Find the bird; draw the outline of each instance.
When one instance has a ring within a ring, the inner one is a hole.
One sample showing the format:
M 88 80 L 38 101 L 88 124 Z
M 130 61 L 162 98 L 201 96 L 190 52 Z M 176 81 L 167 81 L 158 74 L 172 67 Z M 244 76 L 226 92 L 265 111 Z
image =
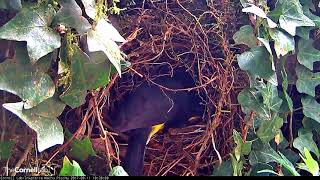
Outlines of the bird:
M 155 83 L 144 82 L 125 97 L 123 102 L 120 103 L 119 107 L 115 112 L 111 114 L 110 124 L 116 132 L 127 132 L 129 137 L 128 140 L 128 147 L 123 162 L 123 166 L 126 172 L 131 176 L 143 176 L 143 167 L 146 144 L 150 138 L 150 133 L 153 133 L 152 128 L 158 125 L 158 130 L 164 123 L 164 129 L 181 127 L 185 126 L 189 116 L 190 118 L 193 112 L 194 94 L 184 91 L 172 91 L 167 89 L 181 89 L 186 88 L 182 81 L 175 78 L 163 76 L 165 77 L 160 77 L 153 81 Z M 161 85 L 160 87 L 155 84 Z

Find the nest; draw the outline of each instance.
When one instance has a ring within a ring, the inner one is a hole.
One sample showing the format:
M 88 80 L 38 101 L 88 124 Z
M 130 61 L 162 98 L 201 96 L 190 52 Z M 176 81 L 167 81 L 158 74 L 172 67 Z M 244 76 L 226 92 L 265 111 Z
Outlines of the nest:
M 235 61 L 235 54 L 239 49 L 232 45 L 232 36 L 241 24 L 243 15 L 239 10 L 241 5 L 225 0 L 213 0 L 209 1 L 201 0 L 194 1 L 186 0 L 168 0 L 164 1 L 146 0 L 133 7 L 129 8 L 121 18 L 119 22 L 120 31 L 129 41 L 121 47 L 131 65 L 121 77 L 114 75 L 107 87 L 94 95 L 95 99 L 88 108 L 98 107 L 99 111 L 87 112 L 84 119 L 88 119 L 90 115 L 101 122 L 101 111 L 109 110 L 128 92 L 144 81 L 151 81 L 159 76 L 171 75 L 178 69 L 184 69 L 192 78 L 195 82 L 194 86 L 180 90 L 195 91 L 201 99 L 201 105 L 203 109 L 202 119 L 191 123 L 186 127 L 179 129 L 172 129 L 167 133 L 157 134 L 148 144 L 145 155 L 145 175 L 179 175 L 183 176 L 206 175 L 211 175 L 214 165 L 221 162 L 233 149 L 232 129 L 245 130 L 240 107 L 237 103 L 237 95 L 247 82 L 246 75 L 239 70 Z M 121 142 L 126 139 L 125 135 L 112 133 L 112 128 L 102 121 L 99 125 L 106 149 L 105 153 L 109 163 L 109 167 L 120 164 L 119 155 L 122 151 Z M 101 130 L 103 126 L 106 130 Z

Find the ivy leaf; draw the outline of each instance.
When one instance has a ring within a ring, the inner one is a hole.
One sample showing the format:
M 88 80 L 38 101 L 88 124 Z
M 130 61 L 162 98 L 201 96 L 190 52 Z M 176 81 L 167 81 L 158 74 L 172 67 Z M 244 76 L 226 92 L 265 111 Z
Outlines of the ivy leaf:
M 81 34 L 87 33 L 90 28 L 91 28 L 91 24 L 89 23 L 87 19 L 85 19 L 82 15 L 82 11 L 81 9 L 74 0 L 69 0 L 67 1 L 63 1 L 60 3 L 61 7 L 55 16 L 52 23 L 54 26 L 60 24 L 62 24 L 68 27 L 70 27 L 74 28 Z
M 220 164 L 222 165 L 218 165 L 214 166 L 214 170 L 213 171 L 212 176 L 232 176 L 232 170 L 233 172 L 231 164 L 230 159 L 228 160 L 224 161 Z
M 92 19 L 95 19 L 96 11 L 95 0 L 82 0 L 82 2 L 84 6 L 86 14 Z
M 241 176 L 242 174 L 243 166 L 243 162 L 242 160 L 238 161 L 237 161 L 235 157 L 230 153 L 231 164 L 232 166 L 233 172 L 233 176 Z
M 105 86 L 109 81 L 110 71 L 111 67 L 108 62 L 94 62 L 90 61 L 88 56 L 83 52 L 81 50 L 78 46 L 72 44 L 73 53 L 70 58 L 71 64 L 71 81 L 67 89 L 63 93 L 60 97 L 65 103 L 73 108 L 77 107 L 83 104 L 85 100 L 87 90 L 90 90 Z
M 255 112 L 257 115 L 263 119 L 270 120 L 271 118 L 271 116 L 267 108 L 263 103 L 263 98 L 260 92 L 254 89 L 250 88 L 246 88 L 241 91 L 238 96 L 238 101 L 241 105 L 241 107 L 244 113 L 248 114 L 246 115 L 250 114 L 251 111 Z
M 309 18 L 315 23 L 315 27 L 297 27 L 297 35 L 298 35 L 306 40 L 310 38 L 309 37 L 310 31 L 320 27 L 320 17 L 315 15 L 311 12 L 310 11 L 310 6 L 308 5 L 304 5 L 303 7 L 303 11 L 305 15 Z M 309 0 L 307 1 L 312 3 L 310 4 L 314 4 Z
M 19 117 L 23 121 L 32 129 L 37 133 L 38 150 L 41 152 L 48 148 L 58 144 L 63 144 L 64 138 L 63 129 L 57 117 L 61 114 L 65 107 L 65 104 L 55 97 L 53 97 L 46 100 L 34 107 L 30 109 L 23 109 L 23 102 L 13 103 L 9 103 L 3 104 L 3 107 L 10 111 Z
M 283 123 L 283 119 L 279 117 L 275 117 L 270 121 L 266 120 L 262 122 L 257 132 L 257 136 L 260 138 L 263 143 L 267 143 L 275 137 L 275 135 L 281 131 L 280 128 L 282 127 Z
M 320 84 L 320 73 L 314 73 L 304 66 L 298 65 L 296 67 L 296 73 L 298 77 L 298 79 L 296 83 L 297 90 L 301 93 L 305 93 L 311 96 L 315 97 L 315 90 L 316 86 Z
M 248 71 L 253 75 L 254 75 L 258 76 L 262 78 L 269 79 L 273 76 L 275 72 L 272 69 L 272 60 L 268 51 L 264 46 L 258 46 L 250 49 L 250 51 L 245 52 L 240 55 L 237 56 L 238 62 L 239 65 L 242 70 Z
M 12 152 L 11 152 L 13 147 L 15 143 L 16 142 L 9 140 L 11 141 L 8 141 L 0 142 L 0 160 L 2 160 L 10 158 L 12 154 Z
M 108 27 L 108 23 L 103 19 L 101 19 L 97 24 L 96 30 L 90 30 L 88 33 L 87 39 L 88 47 L 89 52 L 92 52 L 101 51 L 105 53 L 109 60 L 113 65 L 116 69 L 119 74 L 120 77 L 121 75 L 121 61 L 125 59 L 122 57 L 121 52 L 118 46 L 114 41 L 118 41 L 120 42 L 124 40 L 122 37 L 122 39 L 116 34 L 118 33 L 113 33 L 116 31 L 107 31 L 105 27 Z
M 277 87 L 271 84 L 272 83 L 267 83 L 267 85 L 266 87 L 261 89 L 261 93 L 263 98 L 263 102 L 268 108 L 268 109 L 272 110 L 276 112 L 278 112 L 280 108 L 282 103 L 282 99 L 280 97 L 279 99 Z
M 298 137 L 296 138 L 295 139 L 293 143 L 293 147 L 299 150 L 301 154 L 304 154 L 304 148 L 306 148 L 315 154 L 319 160 L 320 155 L 319 152 L 319 150 L 316 143 L 315 143 L 313 139 L 313 133 L 305 129 L 299 129 L 298 133 Z
M 264 172 L 266 173 L 262 173 L 259 171 L 266 170 L 271 170 L 274 168 L 270 165 L 265 163 L 258 163 L 254 165 L 253 165 L 250 172 L 250 176 L 270 176 L 270 173 Z
M 66 155 L 63 160 L 63 166 L 59 174 L 59 176 L 85 176 L 85 175 L 82 170 L 80 166 L 77 162 L 73 160 L 71 164 L 70 160 L 69 160 Z
M 276 162 L 278 163 L 289 171 L 291 175 L 297 176 L 301 176 L 300 175 L 295 169 L 293 165 L 283 154 L 279 152 L 279 154 L 271 148 L 270 144 L 268 143 L 266 144 L 265 144 L 263 148 L 259 150 L 252 151 L 252 152 L 249 157 L 249 161 L 251 165 L 253 165 L 257 163 L 263 163 Z
M 26 45 L 22 46 L 22 44 L 18 44 L 16 48 L 16 59 L 9 59 L 4 62 L 0 64 L 0 89 L 14 94 L 20 97 L 26 103 L 24 108 L 28 109 L 33 107 L 37 105 L 43 101 L 53 96 L 55 92 L 55 86 L 50 76 L 41 71 L 34 66 L 32 66 L 29 60 L 25 46 Z
M 318 29 L 320 26 L 320 17 L 314 14 L 310 11 L 310 6 L 303 6 L 303 11 L 305 15 L 309 18 L 315 23 L 315 27 L 313 28 L 317 27 Z M 313 4 L 311 1 L 310 2 Z
M 308 0 L 300 0 L 301 5 L 303 5 L 303 7 L 307 7 L 309 10 L 309 8 L 315 10 L 315 5 L 312 1 Z
M 280 25 L 281 28 L 287 31 L 290 35 L 295 36 L 296 34 L 296 29 L 297 27 L 306 26 L 315 26 L 315 23 L 305 15 L 303 13 L 302 7 L 299 1 L 300 0 L 278 0 L 276 4 L 276 9 L 273 11 L 272 16 L 278 16 Z
M 233 38 L 236 44 L 244 44 L 251 48 L 257 46 L 257 39 L 254 34 L 252 26 L 248 25 L 243 25 L 245 26 L 240 27 L 239 31 L 236 32 L 233 36 Z
M 320 122 L 317 121 L 310 118 L 304 117 L 302 122 L 304 129 L 306 129 L 310 131 L 314 130 L 318 132 L 319 134 L 320 132 Z
M 314 176 L 319 176 L 319 166 L 317 161 L 315 160 L 314 160 L 309 151 L 306 147 L 304 147 L 304 151 L 303 155 L 304 156 L 300 155 L 302 158 L 304 162 L 305 163 L 300 163 L 298 164 L 298 168 L 305 170 L 309 172 Z
M 270 28 L 274 28 L 277 27 L 277 24 L 271 20 L 271 19 L 267 17 L 266 13 L 260 8 L 254 5 L 255 4 L 250 4 L 249 6 L 242 9 L 242 13 L 243 12 L 249 13 L 248 12 L 255 14 L 255 15 L 267 20 L 268 25 Z
M 109 174 L 109 176 L 129 176 L 125 170 L 124 170 L 122 166 L 116 166 L 112 168 Z
M 263 145 L 260 149 L 252 150 L 252 151 L 249 156 L 249 161 L 251 165 L 254 165 L 258 163 L 266 163 L 275 162 L 275 158 L 281 158 L 274 149 L 273 150 L 269 143 L 265 143 L 267 144 L 263 144 Z
M 300 64 L 304 65 L 305 66 L 311 70 L 313 70 L 313 63 L 319 61 L 320 59 L 320 51 L 314 48 L 313 45 L 313 40 L 309 39 L 309 40 L 300 39 L 298 45 L 299 52 L 298 53 L 297 58 Z
M 262 38 L 258 37 L 257 39 L 264 45 L 272 57 L 272 52 L 271 47 L 269 41 L 269 39 Z M 274 71 L 275 71 L 275 69 L 274 65 L 272 66 Z
M 11 10 L 20 11 L 22 7 L 21 0 L 1 0 L 0 3 L 0 9 L 4 9 Z
M 248 141 L 246 142 L 245 143 L 241 137 L 241 135 L 235 130 L 233 130 L 233 136 L 234 142 L 238 145 L 235 148 L 235 157 L 237 161 L 239 161 L 241 156 L 244 155 L 248 155 L 250 153 L 251 149 L 252 142 Z
M 103 38 L 109 39 L 116 42 L 120 42 L 122 43 L 126 41 L 120 34 L 116 28 L 110 23 L 105 20 L 106 19 L 102 19 L 98 21 L 95 29 L 99 36 L 103 35 L 105 37 Z
M 295 43 L 294 39 L 291 35 L 281 31 L 282 30 L 274 29 L 270 29 L 269 32 L 270 35 L 273 40 L 275 41 L 274 46 L 276 54 L 279 59 L 280 55 L 284 56 L 290 52 L 295 50 Z
M 316 121 L 320 123 L 320 105 L 313 97 L 309 96 L 305 96 L 301 98 L 301 100 L 303 108 L 303 113 L 305 116 L 315 120 Z
M 296 35 L 297 35 L 306 40 L 307 40 L 309 39 L 310 31 L 314 29 L 314 27 L 297 27 Z
M 289 171 L 290 175 L 296 176 L 300 176 L 300 175 L 296 170 L 292 163 L 281 153 L 279 151 L 279 153 L 281 157 L 282 158 L 273 157 L 275 161 L 276 162 L 278 163 Z
M 92 144 L 89 138 L 87 137 L 81 140 L 75 139 L 71 142 L 71 147 L 70 154 L 74 157 L 82 161 L 85 161 L 91 154 L 91 156 L 95 156 L 96 154 L 94 150 L 93 149 Z
M 39 6 L 31 8 L 25 8 L 21 11 L 12 19 L 7 23 L 0 28 L 0 39 L 5 39 L 19 41 L 27 41 L 27 46 L 28 52 L 30 59 L 33 64 L 40 58 L 51 52 L 55 49 L 59 48 L 61 44 L 59 34 L 49 27 L 50 24 L 55 12 L 54 8 L 49 5 L 47 6 Z
M 46 73 L 49 71 L 51 65 L 52 59 L 56 57 L 55 55 L 57 54 L 54 53 L 50 53 L 48 54 L 45 56 L 44 56 L 38 60 L 36 64 L 33 65 L 38 69 L 38 70 L 43 72 Z

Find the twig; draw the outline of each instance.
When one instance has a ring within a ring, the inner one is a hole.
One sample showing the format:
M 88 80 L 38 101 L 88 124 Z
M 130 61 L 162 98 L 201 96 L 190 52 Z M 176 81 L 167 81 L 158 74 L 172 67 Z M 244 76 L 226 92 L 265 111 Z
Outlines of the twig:
M 68 146 L 72 141 L 81 131 L 83 127 L 86 123 L 88 121 L 89 117 L 90 116 L 94 113 L 93 112 L 92 110 L 89 114 L 89 110 L 88 110 L 85 115 L 85 116 L 82 121 L 80 126 L 79 127 L 69 140 L 61 146 L 60 146 L 56 152 L 52 155 L 51 156 L 48 161 L 47 161 L 45 165 L 48 165 L 53 158 L 60 152 Z
M 290 114 L 289 127 L 290 137 L 290 141 L 289 144 L 291 148 L 293 144 L 292 144 L 294 140 L 293 131 L 293 114 L 291 111 Z
M 96 112 L 98 122 L 100 129 L 103 134 L 103 135 L 102 139 L 104 140 L 106 152 L 109 168 L 112 169 L 112 165 L 110 164 L 112 164 L 110 155 L 109 144 L 109 140 L 107 135 L 107 131 L 104 128 L 103 123 L 102 125 L 101 115 L 99 111 L 98 105 L 96 100 L 95 95 L 96 94 L 92 93 L 94 105 L 94 108 Z
M 219 165 L 223 164 L 222 163 L 222 159 L 221 156 L 219 152 L 216 148 L 215 142 L 214 139 L 213 134 L 211 134 L 212 143 L 214 150 L 216 153 L 218 157 L 219 161 Z

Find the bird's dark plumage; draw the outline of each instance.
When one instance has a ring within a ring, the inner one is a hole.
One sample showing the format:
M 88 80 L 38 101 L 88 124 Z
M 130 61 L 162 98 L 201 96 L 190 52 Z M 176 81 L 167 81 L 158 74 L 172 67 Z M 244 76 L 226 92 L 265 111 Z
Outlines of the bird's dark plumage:
M 143 169 L 144 155 L 146 142 L 152 126 L 163 123 L 169 124 L 172 127 L 178 127 L 184 124 L 190 115 L 192 106 L 192 99 L 189 92 L 184 91 L 176 92 L 168 91 L 153 84 L 145 82 L 138 87 L 124 99 L 115 113 L 111 114 L 111 125 L 117 132 L 125 132 L 129 131 L 129 137 L 127 153 L 124 159 L 124 167 L 129 175 L 143 175 Z M 179 81 L 169 77 L 161 77 L 154 82 L 170 89 L 181 89 L 186 87 Z

